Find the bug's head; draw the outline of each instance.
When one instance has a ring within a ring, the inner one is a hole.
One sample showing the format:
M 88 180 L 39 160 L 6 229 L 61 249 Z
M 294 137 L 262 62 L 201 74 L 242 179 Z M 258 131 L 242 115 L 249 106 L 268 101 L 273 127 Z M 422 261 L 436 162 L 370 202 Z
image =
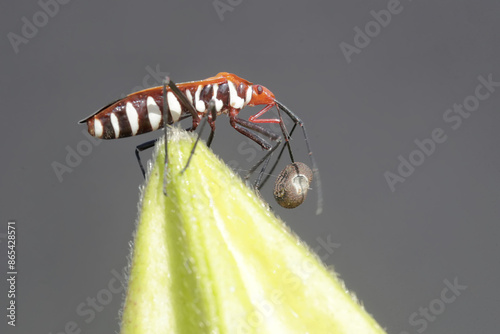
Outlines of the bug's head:
M 248 104 L 249 106 L 264 105 L 274 104 L 275 102 L 275 97 L 273 93 L 265 87 L 261 85 L 253 85 L 252 90 L 252 97 L 249 103 Z

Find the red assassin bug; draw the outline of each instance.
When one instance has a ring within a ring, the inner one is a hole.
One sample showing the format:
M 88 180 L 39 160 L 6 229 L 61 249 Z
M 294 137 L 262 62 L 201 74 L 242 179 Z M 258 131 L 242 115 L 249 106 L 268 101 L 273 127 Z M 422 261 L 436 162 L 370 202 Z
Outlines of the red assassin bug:
M 316 181 L 318 196 L 318 204 L 317 215 L 322 211 L 322 197 L 319 178 L 319 173 L 308 142 L 305 128 L 303 122 L 285 106 L 276 100 L 274 94 L 263 86 L 254 84 L 233 74 L 222 72 L 215 76 L 202 80 L 175 84 L 168 77 L 164 85 L 133 93 L 102 108 L 95 113 L 79 122 L 87 124 L 89 133 L 97 138 L 108 139 L 123 138 L 153 131 L 163 127 L 167 136 L 166 125 L 175 123 L 185 118 L 192 117 L 192 126 L 187 130 L 194 131 L 198 126 L 205 115 L 212 130 L 206 144 L 210 146 L 214 136 L 216 115 L 227 114 L 232 127 L 261 146 L 268 153 L 252 168 L 247 177 L 260 165 L 265 163 L 255 187 L 259 187 L 260 179 L 272 153 L 281 143 L 280 136 L 262 127 L 257 123 L 279 123 L 292 161 L 294 161 L 289 142 L 289 138 L 298 124 L 302 128 Z M 260 119 L 260 117 L 275 106 L 289 116 L 295 124 L 289 135 L 281 118 Z M 256 106 L 265 105 L 261 111 L 245 120 L 238 117 L 239 112 L 246 106 Z M 136 154 L 142 172 L 145 173 L 139 156 L 139 152 L 153 146 L 156 140 L 152 140 L 136 147 Z M 273 148 L 259 134 L 277 142 Z M 283 146 L 280 156 L 284 150 Z

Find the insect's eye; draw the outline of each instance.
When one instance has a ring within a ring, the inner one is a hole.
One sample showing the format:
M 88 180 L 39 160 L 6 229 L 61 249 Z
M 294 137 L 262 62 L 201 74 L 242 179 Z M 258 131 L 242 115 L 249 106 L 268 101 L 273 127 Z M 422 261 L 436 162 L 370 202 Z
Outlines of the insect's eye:
M 258 94 L 261 94 L 263 91 L 263 89 L 261 85 L 257 85 L 256 89 Z

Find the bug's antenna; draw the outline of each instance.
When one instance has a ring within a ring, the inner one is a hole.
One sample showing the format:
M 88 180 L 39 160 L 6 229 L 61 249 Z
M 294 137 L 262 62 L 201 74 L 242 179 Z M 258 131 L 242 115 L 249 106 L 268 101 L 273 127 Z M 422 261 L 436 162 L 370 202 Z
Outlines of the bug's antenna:
M 275 101 L 279 108 L 283 111 L 293 120 L 295 124 L 297 124 L 302 128 L 309 157 L 311 162 L 313 174 L 316 181 L 317 195 L 317 209 L 316 214 L 318 215 L 322 213 L 323 200 L 321 184 L 319 172 L 311 149 L 309 143 L 305 127 L 301 119 L 297 117 L 294 113 L 281 103 L 276 100 Z

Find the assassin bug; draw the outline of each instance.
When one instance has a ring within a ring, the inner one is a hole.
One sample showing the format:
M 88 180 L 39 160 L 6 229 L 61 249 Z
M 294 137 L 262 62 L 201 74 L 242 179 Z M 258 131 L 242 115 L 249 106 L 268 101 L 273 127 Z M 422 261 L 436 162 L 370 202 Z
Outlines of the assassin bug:
M 114 139 L 137 135 L 164 128 L 167 137 L 166 125 L 173 124 L 188 117 L 192 117 L 192 126 L 187 130 L 194 131 L 199 125 L 204 116 L 212 129 L 207 142 L 209 147 L 214 137 L 216 117 L 222 114 L 227 114 L 232 127 L 261 146 L 267 153 L 250 171 L 247 176 L 254 172 L 259 165 L 264 164 L 256 184 L 256 188 L 261 187 L 260 180 L 272 154 L 281 142 L 280 136 L 262 127 L 258 123 L 279 123 L 286 143 L 279 156 L 287 146 L 293 164 L 294 160 L 289 143 L 290 136 L 298 124 L 302 129 L 314 173 L 318 195 L 317 215 L 322 211 L 322 196 L 318 170 L 308 142 L 306 131 L 303 122 L 283 104 L 276 100 L 274 94 L 263 86 L 254 84 L 233 74 L 222 72 L 215 76 L 202 80 L 175 84 L 168 77 L 164 85 L 136 92 L 111 103 L 79 122 L 87 124 L 89 133 L 97 138 L 106 139 Z M 239 112 L 246 106 L 257 106 L 264 104 L 264 108 L 247 120 L 238 117 Z M 281 116 L 280 111 L 286 113 L 294 123 L 292 131 L 288 134 Z M 155 140 L 137 146 L 136 153 L 141 170 L 145 172 L 139 156 L 139 152 L 153 146 Z M 260 119 L 260 117 L 274 107 L 278 109 L 279 118 Z M 273 147 L 259 135 L 261 135 L 277 142 Z

